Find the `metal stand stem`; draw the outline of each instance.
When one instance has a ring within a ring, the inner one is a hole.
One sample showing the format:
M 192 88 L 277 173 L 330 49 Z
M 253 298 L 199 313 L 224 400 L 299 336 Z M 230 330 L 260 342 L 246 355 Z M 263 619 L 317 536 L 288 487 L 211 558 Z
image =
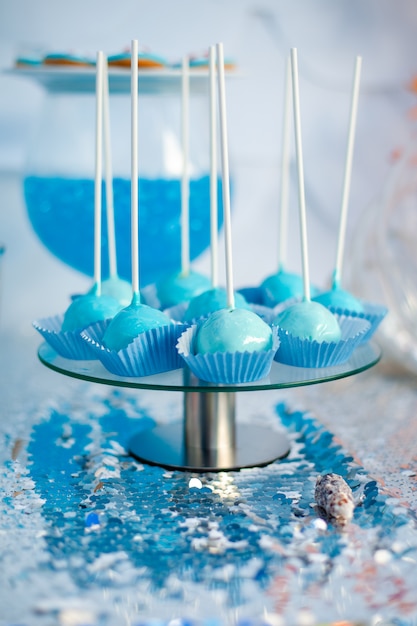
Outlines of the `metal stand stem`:
M 290 449 L 290 444 L 285 434 L 258 425 L 237 423 L 235 418 L 236 406 L 236 394 L 232 392 L 184 392 L 184 421 L 165 425 L 159 425 L 147 431 L 139 433 L 132 438 L 129 444 L 130 453 L 143 462 L 174 469 L 203 472 L 208 471 L 236 470 L 242 468 L 266 465 L 287 455 Z

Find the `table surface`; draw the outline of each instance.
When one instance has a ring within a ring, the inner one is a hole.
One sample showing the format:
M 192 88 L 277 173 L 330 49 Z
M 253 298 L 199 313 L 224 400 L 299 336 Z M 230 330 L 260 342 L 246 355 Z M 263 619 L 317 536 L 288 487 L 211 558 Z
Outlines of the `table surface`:
M 8 245 L 4 258 L 0 328 L 1 465 L 0 544 L 0 626 L 163 625 L 231 626 L 340 623 L 409 625 L 417 623 L 417 525 L 417 456 L 414 449 L 417 435 L 417 391 L 414 377 L 389 370 L 385 361 L 368 371 L 352 377 L 323 384 L 291 389 L 247 392 L 237 395 L 237 419 L 285 430 L 292 444 L 289 457 L 265 467 L 225 473 L 197 475 L 138 464 L 125 450 L 130 436 L 156 424 L 182 419 L 182 393 L 125 389 L 68 378 L 44 367 L 36 356 L 41 339 L 30 326 L 40 296 L 21 307 L 22 296 L 9 297 L 21 277 L 19 261 L 38 262 L 45 269 L 52 262 L 34 245 L 29 256 L 20 257 L 31 238 L 21 230 L 17 251 Z M 333 471 L 350 483 L 357 504 L 352 522 L 342 529 L 322 520 L 313 504 L 316 476 Z M 39 287 L 39 279 L 26 282 L 26 295 Z M 9 199 L 18 202 L 15 190 Z

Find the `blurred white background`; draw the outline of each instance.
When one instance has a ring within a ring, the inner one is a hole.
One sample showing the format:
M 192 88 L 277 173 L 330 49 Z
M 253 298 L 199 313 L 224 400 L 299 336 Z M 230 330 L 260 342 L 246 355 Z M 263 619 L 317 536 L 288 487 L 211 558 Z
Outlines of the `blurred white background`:
M 366 208 L 380 193 L 392 166 L 393 155 L 407 143 L 413 123 L 409 113 L 417 101 L 408 84 L 417 72 L 417 6 L 413 0 L 292 0 L 203 0 L 125 0 L 120 4 L 105 0 L 74 0 L 70 3 L 48 0 L 0 0 L 0 65 L 3 70 L 12 68 L 16 56 L 30 49 L 94 54 L 99 48 L 111 55 L 129 46 L 132 38 L 173 62 L 186 53 L 202 53 L 210 44 L 223 40 L 226 55 L 234 58 L 239 66 L 240 77 L 228 82 L 228 109 L 231 155 L 236 184 L 234 200 L 234 233 L 235 281 L 238 286 L 259 284 L 265 276 L 276 271 L 278 224 L 279 173 L 284 66 L 290 47 L 298 47 L 310 258 L 312 279 L 322 286 L 333 269 L 345 154 L 352 74 L 356 54 L 364 56 L 351 192 L 347 249 Z M 91 282 L 53 257 L 39 243 L 26 217 L 20 181 L 47 95 L 35 81 L 3 72 L 0 76 L 0 164 L 1 178 L 0 239 L 7 245 L 2 278 L 2 324 L 30 330 L 32 317 L 57 313 L 67 307 L 69 293 L 85 289 Z M 298 271 L 300 267 L 296 210 L 295 172 L 293 168 L 290 239 L 288 269 Z M 197 269 L 209 270 L 206 254 L 196 264 Z M 113 132 L 117 134 L 117 120 L 113 120 Z

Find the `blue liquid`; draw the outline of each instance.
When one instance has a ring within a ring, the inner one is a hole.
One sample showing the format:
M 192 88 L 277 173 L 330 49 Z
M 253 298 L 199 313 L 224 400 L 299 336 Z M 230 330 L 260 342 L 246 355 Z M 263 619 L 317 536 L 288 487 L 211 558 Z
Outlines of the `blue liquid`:
M 89 276 L 93 276 L 94 181 L 89 179 L 75 179 L 60 177 L 47 177 L 29 176 L 24 179 L 24 193 L 29 217 L 35 232 L 47 249 L 66 264 Z M 156 282 L 171 272 L 179 271 L 181 267 L 180 206 L 180 181 L 169 179 L 149 179 L 139 178 L 139 230 L 140 276 L 141 286 Z M 195 260 L 210 244 L 209 176 L 204 176 L 190 181 L 190 258 Z M 128 281 L 131 277 L 130 180 L 114 178 L 114 199 L 118 275 Z M 103 279 L 108 275 L 107 229 L 105 211 L 105 195 L 103 184 L 102 247 Z M 221 181 L 218 180 L 219 216 L 219 229 L 222 224 Z

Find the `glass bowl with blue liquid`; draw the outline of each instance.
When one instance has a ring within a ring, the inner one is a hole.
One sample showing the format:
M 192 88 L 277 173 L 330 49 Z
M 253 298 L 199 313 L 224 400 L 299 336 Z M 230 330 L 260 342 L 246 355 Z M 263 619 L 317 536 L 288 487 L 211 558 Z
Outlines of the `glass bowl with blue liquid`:
M 93 276 L 93 261 L 95 130 L 95 73 L 93 68 L 72 69 L 34 68 L 25 73 L 45 86 L 45 103 L 36 138 L 31 149 L 23 182 L 25 200 L 30 221 L 36 234 L 49 251 L 66 264 L 89 276 Z M 182 154 L 181 145 L 181 75 L 179 70 L 148 70 L 139 73 L 139 238 L 141 286 L 146 286 L 181 268 L 181 242 L 180 231 Z M 131 275 L 130 194 L 130 160 L 131 150 L 130 127 L 130 71 L 110 69 L 109 73 L 111 137 L 114 204 L 118 275 L 129 280 Z M 189 122 L 190 126 L 189 167 L 190 256 L 192 261 L 210 245 L 209 174 L 209 118 L 208 73 L 201 70 L 190 71 L 190 89 Z M 105 186 L 103 181 L 102 251 L 103 279 L 108 275 L 108 253 Z M 218 177 L 219 227 L 222 223 L 221 181 Z

